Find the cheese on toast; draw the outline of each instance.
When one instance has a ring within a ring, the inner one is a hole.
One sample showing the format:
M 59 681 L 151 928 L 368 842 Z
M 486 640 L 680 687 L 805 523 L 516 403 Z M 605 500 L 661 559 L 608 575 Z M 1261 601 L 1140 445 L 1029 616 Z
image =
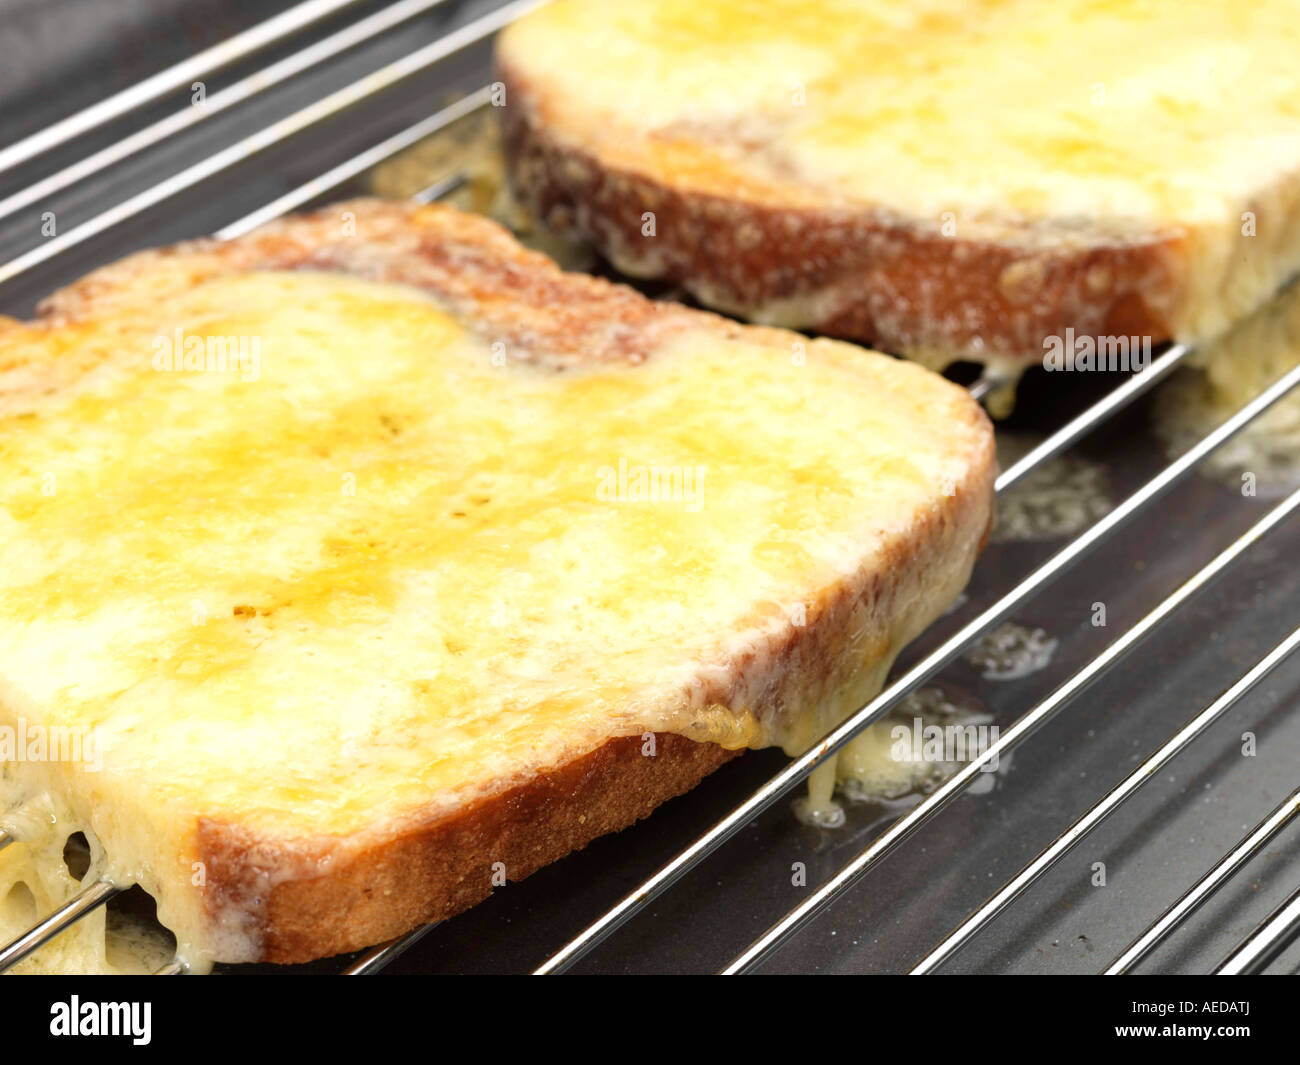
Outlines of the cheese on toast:
M 1197 340 L 1215 335 L 1269 298 L 1300 266 L 1300 22 L 1294 0 L 1118 3 L 1107 0 L 836 0 L 812 5 L 796 0 L 556 0 L 503 32 L 496 56 L 507 99 L 501 110 L 517 196 L 553 228 L 588 239 L 626 274 L 678 281 L 708 305 L 759 321 L 865 341 L 940 367 L 961 359 L 982 362 L 1010 375 L 1041 361 L 1049 338 L 1078 336 Z
M 956 598 L 990 527 L 994 460 L 989 421 L 964 390 L 919 367 L 839 342 L 739 324 L 560 269 L 489 221 L 455 211 L 369 201 L 343 204 L 223 243 L 202 241 L 133 256 L 51 297 L 37 321 L 0 327 L 0 632 L 0 731 L 29 737 L 0 767 L 0 824 L 21 841 L 0 854 L 0 897 L 26 900 L 10 920 L 48 909 L 75 888 L 58 858 L 66 837 L 81 830 L 91 842 L 92 876 L 146 889 L 187 962 L 300 961 L 367 946 L 477 903 L 500 873 L 515 880 L 682 792 L 743 748 L 777 745 L 798 752 L 876 692 L 897 651 Z M 108 967 L 92 920 L 26 964 Z

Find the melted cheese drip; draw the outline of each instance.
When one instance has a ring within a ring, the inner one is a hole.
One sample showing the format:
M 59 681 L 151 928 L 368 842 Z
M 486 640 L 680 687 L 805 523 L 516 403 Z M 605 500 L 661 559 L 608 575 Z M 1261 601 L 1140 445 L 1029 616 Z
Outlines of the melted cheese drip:
M 73 877 L 62 855 L 69 836 L 87 826 L 64 797 L 46 793 L 28 797 L 18 809 L 8 809 L 0 819 L 19 841 L 0 851 L 0 941 L 8 942 L 103 875 L 108 864 L 101 846 L 91 836 L 91 861 L 81 880 Z M 121 916 L 101 906 L 7 972 L 18 974 L 53 974 L 64 973 L 140 975 L 153 973 L 174 956 L 174 946 L 164 932 L 136 917 Z M 0 795 L 8 795 L 4 784 L 14 782 L 0 779 Z M 7 778 L 10 767 L 3 767 Z
M 1157 393 L 1154 414 L 1155 428 L 1173 455 L 1181 454 L 1300 362 L 1300 283 L 1290 285 L 1276 299 L 1214 342 L 1192 352 L 1186 368 Z M 1242 491 L 1247 473 L 1255 494 L 1263 498 L 1279 498 L 1300 485 L 1300 393 L 1286 396 L 1207 457 L 1199 469 Z
M 102 765 L 16 761 L 0 777 L 0 811 L 49 805 L 49 847 L 81 828 L 103 845 L 95 874 L 147 889 L 192 965 L 255 956 L 240 915 L 205 914 L 195 832 L 199 817 L 223 819 L 278 838 L 343 837 L 411 813 L 430 817 L 522 772 L 555 764 L 617 736 L 664 729 L 733 747 L 781 744 L 795 751 L 874 693 L 899 647 L 954 599 L 966 579 L 975 544 L 961 545 L 883 628 L 846 633 L 846 653 L 863 664 L 848 682 L 778 720 L 755 716 L 745 695 L 733 706 L 704 705 L 698 680 L 790 625 L 790 612 L 847 577 L 888 537 L 904 533 L 964 472 L 970 446 L 952 445 L 962 392 L 920 369 L 839 343 L 812 341 L 806 356 L 710 334 L 686 335 L 645 364 L 560 374 L 517 362 L 498 365 L 487 342 L 459 325 L 422 292 L 329 275 L 264 273 L 209 280 L 168 302 L 124 306 L 112 319 L 55 331 L 16 326 L 2 336 L 10 366 L 76 357 L 87 372 L 40 403 L 39 418 L 12 403 L 1 423 L 0 594 L 0 725 L 45 724 L 91 730 Z M 154 344 L 180 337 L 245 337 L 260 357 L 243 372 L 158 372 Z M 655 466 L 693 475 L 679 499 L 637 500 L 632 469 Z M 34 876 L 18 846 L 0 857 L 11 881 Z M 32 828 L 0 817 L 39 851 Z M 42 883 L 44 908 L 61 885 Z
M 1191 269 L 1185 301 L 1168 310 L 1179 338 L 1209 337 L 1266 300 L 1300 263 L 1300 23 L 1292 0 L 1190 0 L 1184 4 L 1103 0 L 827 0 L 643 0 L 619 4 L 557 0 L 504 33 L 501 54 L 531 76 L 546 78 L 546 122 L 594 149 L 608 165 L 652 172 L 702 192 L 797 206 L 876 205 L 935 229 L 951 215 L 955 235 L 1031 241 L 1047 250 L 1080 238 L 1120 241 L 1174 236 L 1186 242 Z M 762 320 L 798 325 L 805 296 L 794 306 L 745 309 Z M 1246 234 L 1245 212 L 1254 212 L 1253 233 Z M 928 353 L 928 358 L 949 362 L 954 353 Z M 1052 220 L 1054 236 L 1035 222 Z

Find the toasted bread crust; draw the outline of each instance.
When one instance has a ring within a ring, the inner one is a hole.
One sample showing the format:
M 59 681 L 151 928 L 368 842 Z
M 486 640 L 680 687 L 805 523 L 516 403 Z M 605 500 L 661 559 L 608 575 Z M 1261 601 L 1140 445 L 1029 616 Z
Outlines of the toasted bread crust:
M 643 754 L 643 736 L 618 736 L 539 772 L 486 784 L 475 800 L 452 812 L 417 811 L 344 838 L 289 839 L 259 835 L 241 823 L 205 818 L 197 824 L 197 855 L 205 869 L 204 903 L 212 920 L 251 946 L 239 960 L 300 962 L 361 948 L 465 910 L 491 893 L 495 862 L 515 881 L 606 833 L 628 826 L 739 753 L 676 735 L 659 734 L 653 758 Z M 221 274 L 255 270 L 320 269 L 417 286 L 435 295 L 469 327 L 506 341 L 510 356 L 560 370 L 581 361 L 640 363 L 681 330 L 705 328 L 726 337 L 740 334 L 784 346 L 806 339 L 783 330 L 756 328 L 674 304 L 652 302 L 624 286 L 561 271 L 549 258 L 526 250 L 494 222 L 447 209 L 359 200 L 278 222 L 231 242 L 199 241 L 138 255 L 98 271 L 46 301 L 41 316 L 51 328 L 105 313 L 124 301 L 155 300 Z M 915 602 L 947 560 L 961 559 L 966 573 L 989 533 L 996 466 L 991 429 L 982 410 L 962 389 L 926 375 L 933 387 L 951 391 L 954 440 L 960 440 L 967 474 L 880 546 L 886 565 L 864 564 L 849 578 L 812 599 L 803 625 L 789 624 L 698 680 L 694 694 L 708 704 L 743 706 L 755 714 L 779 715 L 804 700 L 844 689 L 863 667 L 844 634 L 891 629 L 887 622 Z M 916 631 L 877 649 L 888 661 Z
M 655 734 L 653 757 L 643 753 L 650 745 L 641 737 L 620 737 L 549 772 L 520 781 L 491 798 L 438 821 L 407 827 L 320 876 L 283 880 L 265 899 L 262 960 L 280 963 L 301 962 L 369 946 L 467 910 L 492 894 L 496 872 L 515 882 L 605 834 L 618 831 L 649 815 L 660 804 L 691 789 L 710 773 L 741 753 L 667 734 Z M 203 821 L 199 834 L 202 860 L 221 876 L 214 889 L 244 903 L 262 875 L 249 861 L 259 843 L 236 826 Z
M 1025 366 L 1041 363 L 1044 339 L 1072 329 L 1078 335 L 1149 336 L 1154 344 L 1170 339 L 1186 280 L 1186 236 L 1176 231 L 1128 236 L 1076 228 L 1009 228 L 964 223 L 961 236 L 944 235 L 941 221 L 909 218 L 879 207 L 818 206 L 796 190 L 744 188 L 726 194 L 679 176 L 611 165 L 549 118 L 544 92 L 498 52 L 498 78 L 505 86 L 508 106 L 500 109 L 513 194 L 549 229 L 590 243 L 626 274 L 677 282 L 710 306 L 751 319 L 863 342 L 887 351 L 918 356 L 938 368 L 962 359 Z M 643 233 L 645 212 L 654 214 L 654 234 Z

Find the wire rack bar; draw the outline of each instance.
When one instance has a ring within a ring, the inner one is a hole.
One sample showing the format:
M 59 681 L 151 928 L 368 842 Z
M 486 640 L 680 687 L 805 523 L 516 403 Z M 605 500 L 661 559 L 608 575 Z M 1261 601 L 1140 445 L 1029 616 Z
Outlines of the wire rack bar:
M 1077 673 L 1019 719 L 991 745 L 875 839 L 870 845 L 749 946 L 724 972 L 730 974 L 749 971 L 794 936 L 830 904 L 862 878 L 873 867 L 959 795 L 993 759 L 1005 756 L 1132 650 L 1178 608 L 1238 559 L 1241 555 L 1300 508 L 1300 489 L 1276 506 L 1232 544 L 1178 588 Z
M 452 55 L 482 41 L 527 12 L 540 6 L 546 0 L 515 0 L 286 117 L 133 196 L 81 224 L 0 266 L 0 283 L 4 283 L 138 214 L 319 122 L 394 85 Z
M 1036 468 L 1063 452 L 1103 421 L 1120 412 L 1170 374 L 1194 348 L 1190 345 L 1178 343 L 1172 346 L 1146 369 L 1128 379 L 1091 407 L 1084 411 L 1032 449 L 997 477 L 995 484 L 997 491 L 1005 490 Z
M 991 393 L 1009 384 L 1008 379 L 996 374 L 987 371 L 966 387 L 973 398 L 980 402 Z
M 208 75 L 354 4 L 358 0 L 309 0 L 155 74 L 0 151 L 0 172 L 5 171 L 145 105 L 171 91 L 184 88 Z
M 342 971 L 341 975 L 374 975 L 412 946 L 436 926 L 436 923 L 425 925 L 366 952 L 362 957 Z
M 1249 975 L 1259 973 L 1275 960 L 1300 934 L 1300 889 L 1296 889 L 1283 904 L 1274 911 L 1216 971 L 1215 975 Z
M 10 968 L 41 947 L 79 920 L 120 893 L 121 889 L 105 881 L 99 881 L 86 888 L 35 925 L 0 949 L 0 973 Z
M 1163 745 L 1063 833 L 1036 858 L 930 952 L 912 971 L 915 976 L 932 972 L 986 926 L 1067 851 L 1099 824 L 1234 705 L 1259 682 L 1300 646 L 1300 628 L 1297 628 L 1218 698 L 1169 738 Z
M 311 180 L 217 231 L 217 239 L 225 240 L 232 239 L 286 214 L 362 173 L 395 154 L 485 106 L 490 96 L 490 87 L 484 86 L 462 99 Z M 425 191 L 437 193 L 428 199 L 435 199 L 449 192 L 461 180 L 454 175 Z M 439 191 L 445 185 L 450 185 L 443 191 Z
M 465 173 L 458 171 L 414 193 L 410 198 L 415 202 L 423 205 L 427 205 L 442 199 L 463 185 L 469 179 Z
M 0 218 L 6 217 L 169 138 L 190 127 L 248 100 L 301 73 L 442 4 L 447 0 L 402 0 L 254 73 L 208 97 L 202 105 L 189 106 L 111 144 L 0 200 Z
M 1129 972 L 1209 899 L 1274 838 L 1300 813 L 1300 789 L 1297 789 L 1249 833 L 1242 841 L 1171 906 L 1104 971 L 1104 975 L 1123 975 Z

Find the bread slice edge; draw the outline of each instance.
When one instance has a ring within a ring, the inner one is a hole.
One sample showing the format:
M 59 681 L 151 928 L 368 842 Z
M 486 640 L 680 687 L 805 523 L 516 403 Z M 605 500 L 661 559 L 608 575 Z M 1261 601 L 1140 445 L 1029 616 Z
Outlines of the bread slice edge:
M 881 206 L 833 205 L 792 184 L 730 181 L 724 176 L 665 174 L 642 159 L 641 145 L 620 143 L 618 163 L 610 161 L 564 118 L 565 109 L 511 52 L 512 36 L 507 33 L 498 44 L 495 63 L 507 104 L 499 109 L 511 191 L 545 229 L 591 244 L 625 274 L 679 284 L 708 306 L 757 323 L 823 333 L 899 354 L 940 370 L 957 361 L 974 361 L 1012 382 L 1061 342 L 1086 337 L 1127 352 L 1135 340 L 1145 353 L 1169 340 L 1204 343 L 1263 305 L 1300 269 L 1300 170 L 1240 203 L 1241 218 L 1224 218 L 1221 225 L 1142 227 L 1073 218 L 1027 222 L 963 219 L 947 232 L 942 219 L 917 219 Z

